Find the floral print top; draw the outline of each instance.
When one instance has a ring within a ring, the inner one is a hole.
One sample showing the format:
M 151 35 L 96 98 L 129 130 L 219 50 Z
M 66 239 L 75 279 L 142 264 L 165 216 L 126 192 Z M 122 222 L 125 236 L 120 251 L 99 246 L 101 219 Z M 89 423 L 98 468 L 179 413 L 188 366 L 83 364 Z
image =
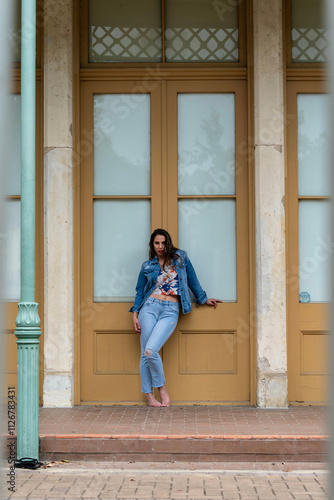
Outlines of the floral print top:
M 169 266 L 162 269 L 161 268 L 158 276 L 156 288 L 153 290 L 152 294 L 159 295 L 180 295 L 179 280 L 177 272 L 173 266 Z

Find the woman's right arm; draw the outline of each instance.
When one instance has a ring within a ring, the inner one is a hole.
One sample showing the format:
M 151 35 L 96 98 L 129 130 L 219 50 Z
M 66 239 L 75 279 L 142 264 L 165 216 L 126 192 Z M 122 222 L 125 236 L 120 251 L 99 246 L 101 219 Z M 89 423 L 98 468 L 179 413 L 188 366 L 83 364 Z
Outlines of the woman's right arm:
M 139 309 L 144 297 L 144 291 L 147 280 L 143 268 L 143 264 L 142 266 L 139 273 L 139 274 L 136 287 L 136 294 L 134 304 L 129 311 L 130 312 L 139 312 Z
M 144 296 L 144 291 L 147 280 L 143 268 L 143 264 L 142 266 L 139 273 L 139 274 L 136 287 L 136 294 L 134 304 L 129 311 L 133 313 L 133 324 L 134 328 L 137 333 L 140 333 L 140 325 L 138 319 L 138 317 L 139 309 L 142 303 Z
M 140 324 L 138 318 L 138 312 L 133 312 L 133 326 L 135 331 L 140 334 L 141 333 L 141 329 Z

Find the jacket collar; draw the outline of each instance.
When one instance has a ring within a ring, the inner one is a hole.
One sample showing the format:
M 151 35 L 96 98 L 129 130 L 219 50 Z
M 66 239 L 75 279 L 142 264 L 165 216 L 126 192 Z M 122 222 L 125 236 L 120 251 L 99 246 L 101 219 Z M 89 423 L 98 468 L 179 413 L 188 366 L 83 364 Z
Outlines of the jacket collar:
M 172 260 L 172 263 L 176 264 L 180 264 L 180 259 L 178 257 L 174 257 Z M 158 258 L 156 254 L 155 257 L 152 258 L 151 261 L 153 264 L 157 264 L 158 262 Z M 177 253 L 179 255 L 180 255 L 178 251 Z

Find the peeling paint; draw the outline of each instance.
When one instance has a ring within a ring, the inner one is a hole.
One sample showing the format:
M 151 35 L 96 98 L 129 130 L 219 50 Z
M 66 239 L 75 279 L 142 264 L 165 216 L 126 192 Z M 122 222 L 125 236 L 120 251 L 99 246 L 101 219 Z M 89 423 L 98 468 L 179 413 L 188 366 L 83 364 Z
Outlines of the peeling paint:
M 258 361 L 258 366 L 259 370 L 264 370 L 262 371 L 270 370 L 270 363 L 267 357 L 260 357 Z
M 45 147 L 44 150 L 44 155 L 48 154 L 49 152 L 55 149 L 55 147 Z

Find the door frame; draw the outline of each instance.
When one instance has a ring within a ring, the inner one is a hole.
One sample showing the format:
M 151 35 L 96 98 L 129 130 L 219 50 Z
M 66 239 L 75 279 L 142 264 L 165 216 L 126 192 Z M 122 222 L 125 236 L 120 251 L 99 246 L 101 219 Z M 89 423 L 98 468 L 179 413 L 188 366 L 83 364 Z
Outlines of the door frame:
M 244 20 L 245 26 L 245 52 L 244 65 L 233 66 L 227 63 L 217 64 L 177 64 L 173 65 L 153 64 L 147 66 L 139 65 L 113 65 L 108 67 L 104 65 L 92 65 L 88 67 L 81 63 L 80 44 L 80 0 L 74 0 L 73 21 L 74 25 L 73 90 L 73 118 L 74 176 L 74 305 L 75 309 L 74 320 L 74 405 L 81 405 L 80 382 L 80 354 L 81 350 L 80 339 L 80 313 L 81 309 L 80 298 L 80 270 L 81 264 L 80 233 L 81 173 L 80 142 L 81 138 L 80 121 L 81 116 L 80 103 L 81 82 L 88 81 L 102 81 L 131 80 L 135 79 L 141 82 L 143 89 L 147 89 L 150 82 L 162 80 L 162 86 L 165 80 L 203 80 L 241 80 L 247 82 L 247 117 L 248 143 L 242 153 L 247 154 L 248 172 L 248 215 L 249 263 L 249 280 L 250 284 L 249 297 L 250 373 L 250 405 L 256 404 L 257 398 L 256 318 L 256 280 L 255 243 L 255 198 L 254 145 L 254 93 L 253 70 L 253 9 L 252 0 L 246 0 Z M 166 102 L 162 102 L 162 115 L 167 112 L 166 107 Z M 162 168 L 162 176 L 167 171 L 163 163 Z

